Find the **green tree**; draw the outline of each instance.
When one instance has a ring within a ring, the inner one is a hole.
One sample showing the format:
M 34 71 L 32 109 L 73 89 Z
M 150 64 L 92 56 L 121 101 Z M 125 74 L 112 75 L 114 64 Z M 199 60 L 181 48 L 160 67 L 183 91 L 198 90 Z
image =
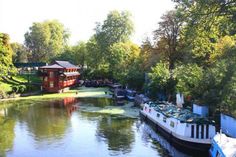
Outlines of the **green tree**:
M 202 81 L 203 75 L 203 69 L 196 64 L 182 64 L 178 66 L 174 69 L 175 78 L 177 82 L 176 86 L 176 90 L 180 92 L 185 94 L 186 95 L 192 95 L 196 93 L 195 91 L 198 90 L 201 79 Z
M 103 55 L 100 56 L 103 57 L 104 57 L 108 63 L 111 58 L 111 55 L 109 51 L 110 47 L 111 46 L 116 43 L 128 41 L 130 36 L 133 32 L 134 28 L 133 27 L 133 23 L 131 20 L 131 15 L 129 12 L 125 11 L 121 12 L 115 11 L 111 11 L 107 16 L 106 20 L 102 23 L 104 24 L 97 23 L 97 25 L 95 29 L 96 33 L 95 37 Z
M 63 49 L 65 50 L 54 58 L 57 60 L 65 60 L 69 61 L 74 64 L 79 65 L 84 66 L 86 62 L 87 51 L 86 47 L 86 43 L 82 42 L 79 42 L 77 45 L 73 46 L 67 46 Z
M 153 97 L 155 97 L 157 93 L 165 93 L 163 94 L 168 95 L 173 92 L 173 88 L 175 87 L 171 85 L 173 84 L 170 78 L 170 74 L 171 76 L 169 69 L 169 65 L 165 62 L 159 62 L 161 63 L 157 63 L 155 67 L 152 68 L 150 73 L 148 74 L 150 81 L 148 85 L 147 84 L 149 91 L 150 89 L 150 95 Z M 168 87 L 171 86 L 171 88 Z
M 83 65 L 85 65 L 87 61 L 86 62 L 87 56 L 87 52 L 86 43 L 84 42 L 79 42 L 78 44 L 72 47 L 72 51 L 74 52 L 75 56 L 75 64 L 80 65 L 83 67 L 85 66 Z
M 12 56 L 13 58 L 12 59 L 14 63 L 24 63 L 28 62 L 28 54 L 27 50 L 24 46 L 24 45 L 17 43 L 11 43 L 11 47 L 13 51 L 13 56 Z
M 111 56 L 110 63 L 110 67 L 112 70 L 112 76 L 116 79 L 121 83 L 124 84 L 122 85 L 128 84 L 128 76 L 131 81 L 133 76 L 129 76 L 127 75 L 132 72 L 130 71 L 136 61 L 139 57 L 140 53 L 140 49 L 137 45 L 132 43 L 133 42 L 128 42 L 124 43 L 120 42 L 121 43 L 117 43 L 111 46 L 109 51 L 110 51 L 112 58 Z M 133 67 L 132 70 L 134 70 Z
M 0 33 L 0 77 L 8 75 L 9 72 L 13 72 L 14 71 L 14 67 L 12 63 L 12 50 L 9 42 L 10 38 L 9 38 L 8 34 Z
M 141 46 L 140 59 L 141 64 L 140 62 L 141 69 L 146 70 L 144 71 L 149 72 L 151 69 L 151 67 L 155 66 L 159 61 L 160 63 L 161 57 L 162 59 L 161 55 L 162 53 L 154 47 L 149 38 L 148 38 L 144 41 L 143 42 Z
M 57 55 L 62 52 L 63 49 L 69 36 L 68 32 L 65 29 L 63 25 L 59 22 L 55 20 L 51 21 L 45 21 L 41 23 L 33 23 L 29 30 L 25 35 L 25 44 L 28 49 L 31 53 L 31 61 L 37 62 L 41 61 L 43 62 L 47 62 L 49 61 Z
M 87 69 L 85 73 L 84 74 L 90 77 L 100 77 L 104 78 L 111 77 L 109 74 L 108 63 L 106 62 L 105 61 L 99 45 L 95 37 L 93 35 L 87 43 L 86 42 L 87 56 L 86 62 L 87 66 Z

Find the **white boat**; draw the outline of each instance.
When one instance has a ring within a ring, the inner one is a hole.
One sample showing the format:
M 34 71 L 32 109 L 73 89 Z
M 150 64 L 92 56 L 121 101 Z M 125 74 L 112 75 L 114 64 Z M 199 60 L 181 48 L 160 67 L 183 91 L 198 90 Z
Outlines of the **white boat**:
M 211 149 L 209 151 L 210 156 L 213 157 L 236 157 L 236 138 L 227 137 L 226 135 L 221 133 L 217 133 L 214 137 L 212 143 Z
M 179 108 L 175 105 L 167 103 L 158 103 L 148 102 L 150 103 L 145 103 L 143 108 L 140 112 L 140 115 L 146 120 L 150 122 L 154 125 L 158 132 L 162 133 L 163 135 L 177 146 L 188 151 L 193 151 L 197 152 L 199 151 L 207 153 L 211 145 L 211 141 L 215 134 L 215 129 L 214 122 L 206 118 L 193 113 L 190 110 Z

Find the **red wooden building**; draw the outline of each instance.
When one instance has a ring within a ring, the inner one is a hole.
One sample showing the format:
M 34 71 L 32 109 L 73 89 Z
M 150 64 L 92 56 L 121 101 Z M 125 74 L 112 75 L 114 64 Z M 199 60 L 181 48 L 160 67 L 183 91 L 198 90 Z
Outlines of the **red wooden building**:
M 49 92 L 63 92 L 65 88 L 70 87 L 77 84 L 80 74 L 79 71 L 80 68 L 74 65 L 67 61 L 55 61 L 54 64 L 46 66 L 43 66 L 39 68 L 43 80 L 42 87 L 44 91 Z

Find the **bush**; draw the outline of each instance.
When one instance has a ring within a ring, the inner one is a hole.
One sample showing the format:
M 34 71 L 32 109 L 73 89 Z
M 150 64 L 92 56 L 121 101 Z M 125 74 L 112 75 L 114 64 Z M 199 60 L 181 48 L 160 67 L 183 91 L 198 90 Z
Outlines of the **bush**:
M 24 85 L 16 85 L 12 86 L 12 91 L 15 93 L 22 93 L 26 91 L 26 86 Z
M 14 85 L 13 87 L 12 85 L 12 90 L 14 93 L 18 93 L 19 87 L 18 85 Z
M 20 85 L 18 91 L 20 93 L 22 93 L 26 91 L 26 86 L 24 85 Z

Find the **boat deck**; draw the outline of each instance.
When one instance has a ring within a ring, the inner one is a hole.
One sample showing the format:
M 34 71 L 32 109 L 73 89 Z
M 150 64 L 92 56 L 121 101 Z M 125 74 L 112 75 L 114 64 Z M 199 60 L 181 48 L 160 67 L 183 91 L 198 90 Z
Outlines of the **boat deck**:
M 199 115 L 194 113 L 187 109 L 178 108 L 176 105 L 171 104 L 164 102 L 159 102 L 157 103 L 153 102 L 149 102 L 149 107 L 153 107 L 157 112 L 161 112 L 164 115 L 168 117 L 172 117 L 177 119 L 181 121 L 182 122 L 189 123 L 206 124 L 214 124 L 214 121 L 209 119 L 209 118 L 202 117 Z

